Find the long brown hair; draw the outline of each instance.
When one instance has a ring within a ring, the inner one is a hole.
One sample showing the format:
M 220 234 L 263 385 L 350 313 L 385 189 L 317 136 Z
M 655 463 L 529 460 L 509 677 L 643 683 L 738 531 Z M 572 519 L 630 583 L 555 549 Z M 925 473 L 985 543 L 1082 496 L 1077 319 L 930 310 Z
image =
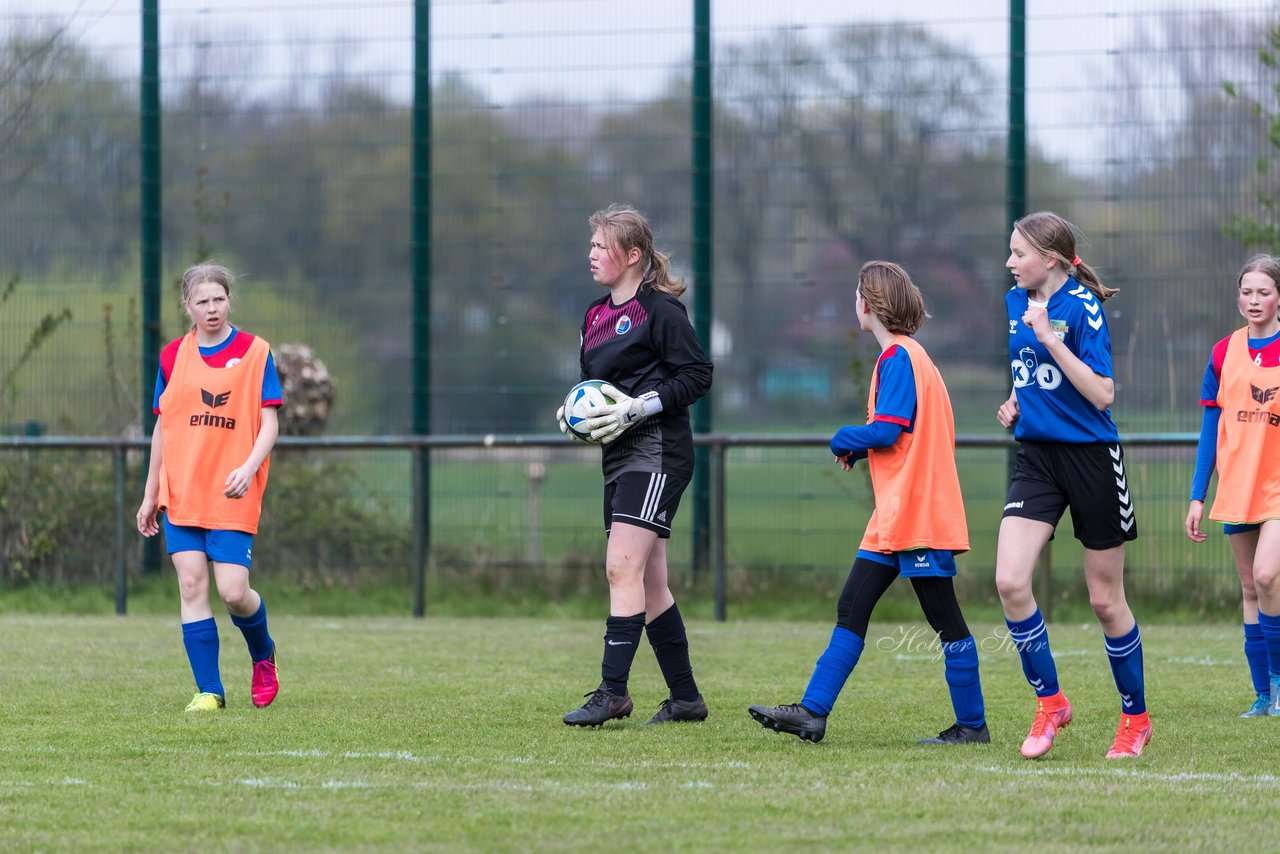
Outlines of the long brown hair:
M 606 209 L 595 212 L 589 219 L 590 229 L 604 231 L 609 252 L 620 252 L 624 257 L 634 248 L 641 250 L 642 277 L 641 288 L 649 288 L 678 297 L 687 290 L 682 279 L 676 279 L 671 277 L 669 255 L 655 250 L 652 230 L 646 219 L 632 207 L 624 205 L 612 205 Z
M 1099 300 L 1104 301 L 1117 294 L 1119 289 L 1105 287 L 1093 269 L 1079 258 L 1076 248 L 1077 230 L 1074 225 L 1055 213 L 1044 211 L 1030 214 L 1016 221 L 1014 227 L 1040 256 L 1058 260 L 1065 271 L 1095 294 Z
M 1280 288 L 1280 259 L 1268 254 L 1257 254 L 1249 259 L 1242 267 L 1237 277 L 1237 287 L 1239 287 L 1245 274 L 1251 272 L 1260 272 L 1272 279 L 1276 286 Z
M 858 286 L 864 302 L 890 332 L 897 334 L 914 334 L 928 317 L 921 292 L 901 266 L 890 261 L 874 260 L 864 264 L 859 273 Z

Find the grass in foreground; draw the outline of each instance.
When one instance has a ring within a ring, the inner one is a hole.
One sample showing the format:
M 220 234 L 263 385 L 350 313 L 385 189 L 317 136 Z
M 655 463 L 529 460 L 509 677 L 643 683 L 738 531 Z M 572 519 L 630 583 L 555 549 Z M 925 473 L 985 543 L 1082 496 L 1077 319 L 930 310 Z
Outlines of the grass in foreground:
M 646 643 L 633 674 L 634 717 L 596 730 L 569 729 L 559 721 L 598 681 L 601 621 L 280 617 L 273 620 L 284 687 L 274 707 L 255 710 L 248 699 L 249 664 L 239 633 L 220 617 L 227 710 L 198 716 L 181 711 L 194 692 L 175 617 L 0 617 L 0 813 L 0 850 L 155 851 L 188 850 L 562 850 L 571 848 L 749 850 L 1252 849 L 1274 832 L 1272 799 L 1280 780 L 1271 768 L 1280 721 L 1238 719 L 1251 699 L 1236 626 L 1145 627 L 1148 692 L 1156 734 L 1144 757 L 1124 764 L 1103 760 L 1116 724 L 1118 705 L 1097 626 L 1053 625 L 1061 679 L 1077 715 L 1046 759 L 1028 763 L 1017 754 L 1033 709 L 1016 657 L 990 625 L 977 626 L 993 745 L 938 749 L 914 744 L 952 721 L 941 667 L 924 626 L 872 625 L 867 650 L 817 746 L 763 730 L 745 714 L 748 703 L 796 702 L 831 629 L 825 623 L 695 622 L 689 627 L 695 668 L 712 714 L 704 725 L 643 726 L 666 693 Z

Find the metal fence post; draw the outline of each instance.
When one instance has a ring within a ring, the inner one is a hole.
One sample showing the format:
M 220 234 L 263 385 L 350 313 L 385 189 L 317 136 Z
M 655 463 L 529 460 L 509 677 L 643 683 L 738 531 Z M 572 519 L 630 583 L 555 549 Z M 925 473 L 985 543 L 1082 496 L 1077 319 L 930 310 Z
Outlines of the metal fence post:
M 114 501 L 116 513 L 115 582 L 115 611 L 117 615 L 126 615 L 127 601 L 126 521 L 126 500 L 125 495 L 127 446 L 123 441 L 115 447 L 113 457 L 114 467 Z
M 725 468 L 726 444 L 722 439 L 718 439 L 711 443 L 710 449 L 712 458 L 713 486 L 711 498 L 714 514 L 712 528 L 715 619 L 722 622 L 727 619 L 726 562 L 726 505 Z

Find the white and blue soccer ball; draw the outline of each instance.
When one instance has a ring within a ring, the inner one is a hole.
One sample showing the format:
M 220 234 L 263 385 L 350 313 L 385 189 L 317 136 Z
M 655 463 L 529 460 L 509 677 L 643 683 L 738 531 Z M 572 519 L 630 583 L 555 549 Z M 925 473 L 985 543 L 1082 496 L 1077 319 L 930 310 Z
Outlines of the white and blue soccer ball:
M 606 383 L 600 380 L 586 380 L 575 385 L 566 395 L 564 403 L 564 418 L 570 433 L 578 439 L 588 442 L 594 442 L 589 432 L 584 422 L 598 414 L 591 410 L 614 404 L 614 400 L 603 393 L 600 387 Z

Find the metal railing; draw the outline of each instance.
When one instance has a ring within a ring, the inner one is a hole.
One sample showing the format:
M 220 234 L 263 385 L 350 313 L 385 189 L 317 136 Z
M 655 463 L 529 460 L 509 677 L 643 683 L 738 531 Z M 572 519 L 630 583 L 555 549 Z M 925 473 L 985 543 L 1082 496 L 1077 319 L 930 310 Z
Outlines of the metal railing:
M 695 445 L 707 448 L 711 472 L 710 500 L 711 536 L 710 570 L 712 574 L 715 619 L 727 620 L 727 537 L 726 510 L 729 499 L 726 486 L 726 456 L 729 449 L 796 447 L 826 448 L 830 437 L 819 434 L 759 434 L 713 433 L 694 436 Z M 149 450 L 150 439 L 133 437 L 0 436 L 0 451 L 97 450 L 111 453 L 112 459 L 115 524 L 114 572 L 116 614 L 127 612 L 128 532 L 131 521 L 127 496 L 128 452 Z M 421 471 L 423 455 L 442 449 L 564 449 L 567 439 L 540 435 L 424 435 L 398 436 L 280 437 L 276 447 L 315 450 L 408 450 L 413 457 L 413 471 Z M 413 616 L 425 616 L 425 581 L 429 557 L 429 535 L 421 521 L 428 518 L 426 488 L 417 476 L 412 483 L 413 520 Z M 1126 447 L 1171 447 L 1194 448 L 1199 436 L 1189 433 L 1129 434 L 1121 438 Z M 1005 448 L 1012 452 L 1017 446 L 1011 435 L 958 435 L 956 441 L 957 449 Z M 1045 584 L 1049 582 L 1048 550 L 1044 551 L 1041 564 Z

